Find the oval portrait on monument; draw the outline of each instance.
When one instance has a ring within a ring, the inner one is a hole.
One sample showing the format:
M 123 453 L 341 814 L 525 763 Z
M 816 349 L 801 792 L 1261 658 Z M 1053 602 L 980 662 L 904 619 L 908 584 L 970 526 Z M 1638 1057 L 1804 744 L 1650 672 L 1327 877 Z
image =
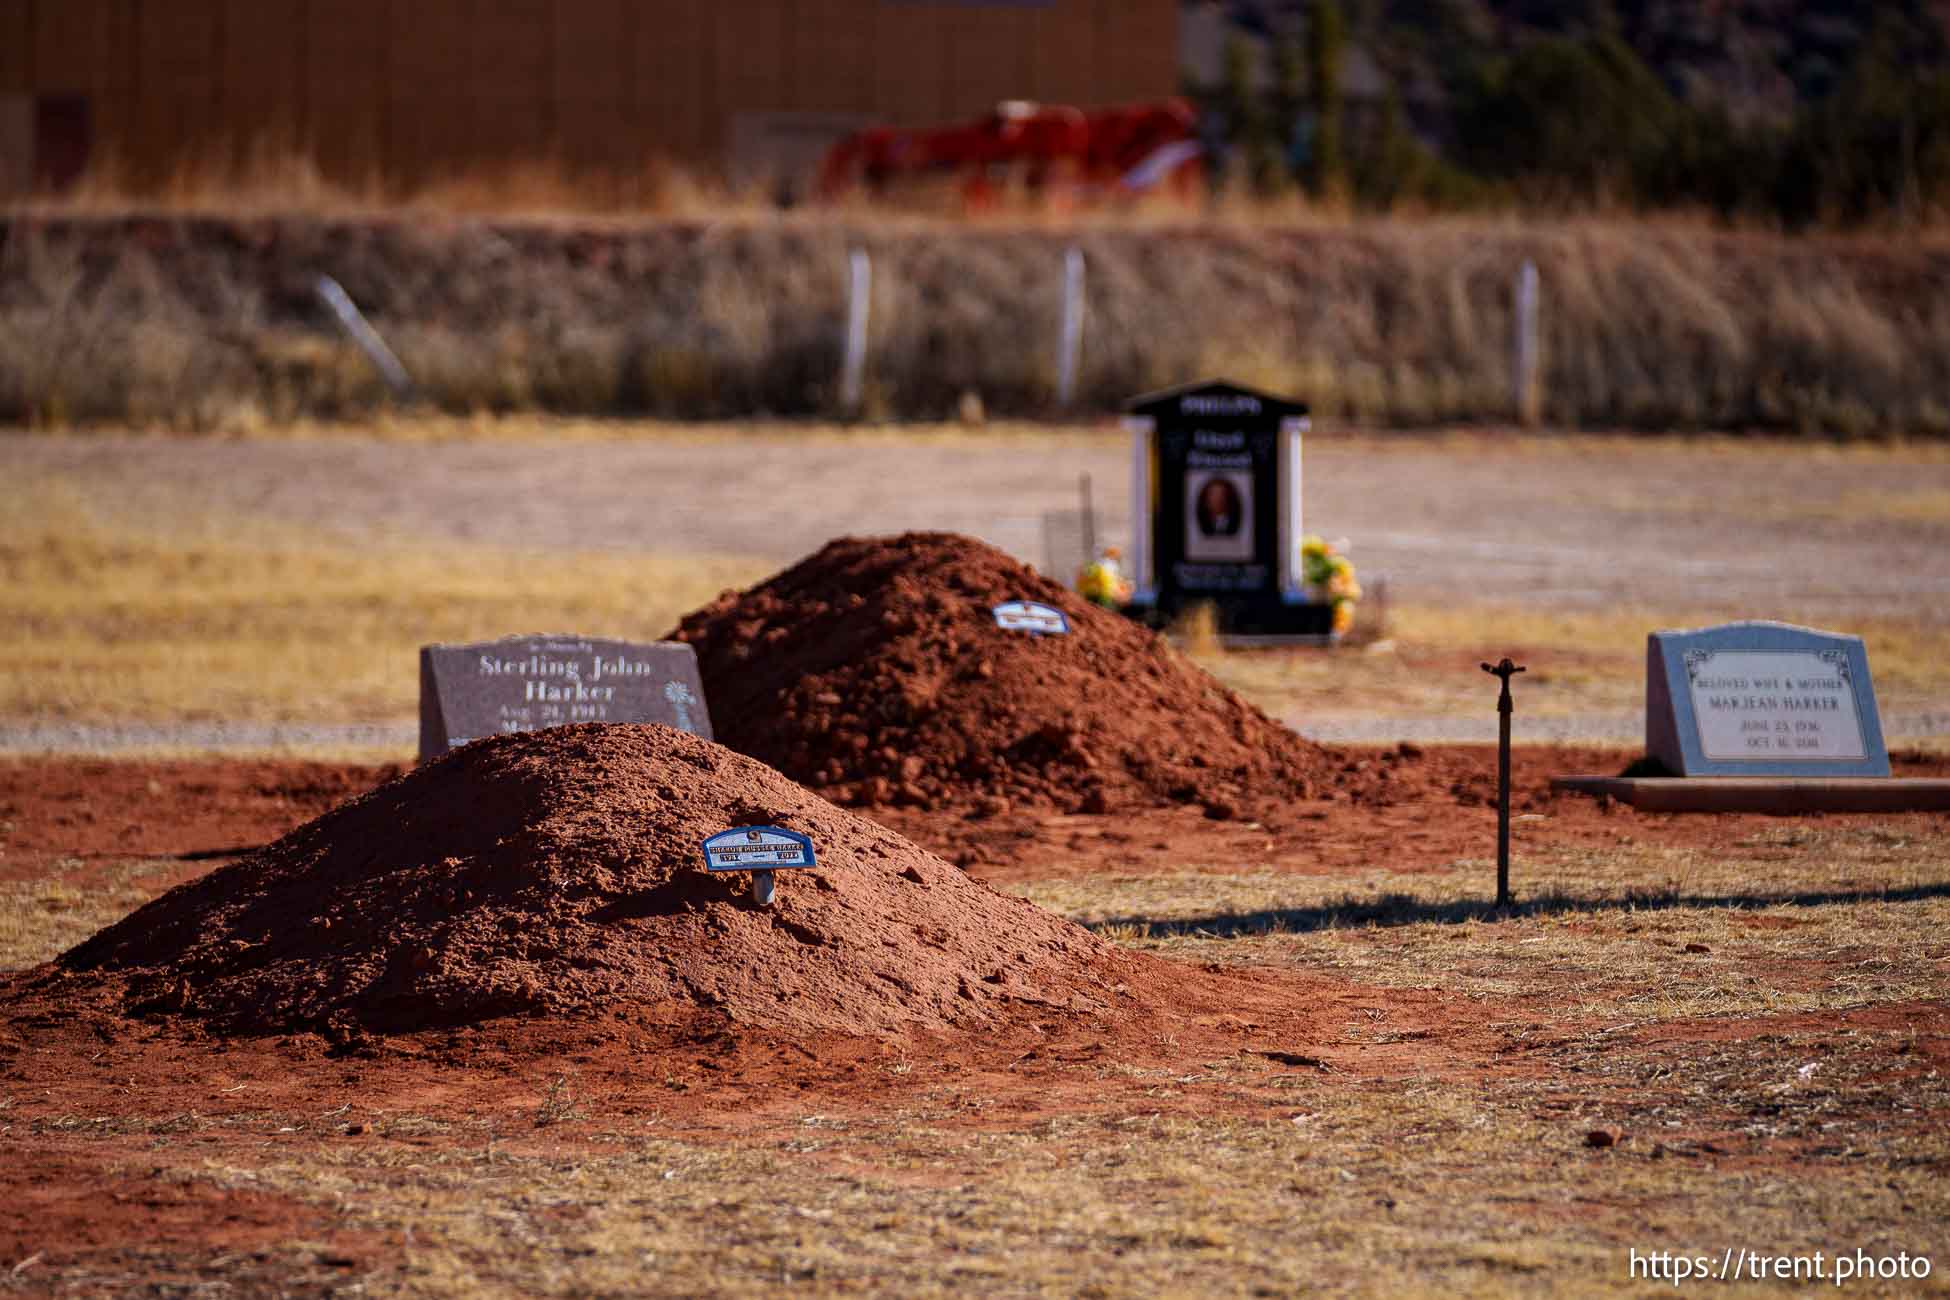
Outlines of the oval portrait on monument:
M 1244 561 L 1253 558 L 1253 505 L 1251 476 L 1245 471 L 1192 471 L 1186 477 L 1185 559 L 1192 561 Z

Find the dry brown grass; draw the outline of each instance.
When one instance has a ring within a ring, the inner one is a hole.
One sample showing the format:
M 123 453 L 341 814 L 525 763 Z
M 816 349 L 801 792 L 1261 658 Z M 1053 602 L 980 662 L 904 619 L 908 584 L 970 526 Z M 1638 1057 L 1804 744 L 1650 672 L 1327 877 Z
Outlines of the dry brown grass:
M 304 1112 L 156 1113 L 133 1094 L 122 1108 L 0 1122 L 0 1140 L 90 1146 L 137 1177 L 291 1197 L 314 1207 L 320 1229 L 357 1236 L 367 1290 L 422 1295 L 757 1294 L 787 1287 L 810 1294 L 1223 1295 L 1610 1292 L 1628 1287 L 1630 1250 L 1807 1252 L 1943 1253 L 1950 1080 L 1915 1064 L 1916 1035 L 1902 1028 L 1806 1027 L 1770 1016 L 1942 999 L 1950 867 L 1941 838 L 1855 825 L 1770 828 L 1723 862 L 1626 842 L 1592 855 L 1519 851 L 1519 894 L 1559 900 L 1492 923 L 1479 908 L 1488 867 L 1331 881 L 1277 875 L 1109 880 L 1029 888 L 1029 896 L 1128 937 L 1136 914 L 1160 933 L 1128 940 L 1185 960 L 1337 972 L 1370 987 L 1437 988 L 1466 1001 L 1508 1050 L 1509 1068 L 1442 1069 L 1440 1052 L 1379 1081 L 1241 1052 L 1157 1068 L 1098 1058 L 1069 1068 L 1104 1099 L 1019 1119 L 935 1061 L 900 1062 L 907 1090 L 885 1109 L 748 1118 L 718 1137 L 672 1132 L 649 1089 L 585 1098 L 559 1070 L 532 1073 L 532 1099 L 497 1110 L 379 1110 L 350 1088 Z M 151 1249 L 119 1264 L 247 1290 L 268 1258 L 304 1275 L 320 1252 L 287 1240 L 254 1254 Z M 1417 1039 L 1381 1007 L 1294 1051 L 1390 1047 Z M 72 920 L 40 917 L 45 952 L 64 941 Z M 41 1269 L 38 1285 L 83 1280 L 79 1266 Z M 104 923 L 125 905 L 103 898 L 79 910 Z M 1585 1147 L 1594 1127 L 1622 1136 L 1610 1151 Z M 1252 916 L 1271 911 L 1288 919 L 1263 935 Z M 1748 927 L 1747 918 L 1794 922 L 1785 931 Z M 1725 1032 L 1692 1037 L 1701 1017 Z
M 303 286 L 320 270 L 336 274 L 394 344 L 430 402 L 443 409 L 704 415 L 834 412 L 847 248 L 870 248 L 877 268 L 866 415 L 943 418 L 971 391 L 999 414 L 1048 411 L 1053 401 L 1059 267 L 1064 246 L 1080 244 L 1092 268 L 1080 409 L 1110 410 L 1134 393 L 1208 372 L 1303 395 L 1337 421 L 1411 426 L 1509 415 L 1510 278 L 1526 258 L 1544 273 L 1545 421 L 1566 427 L 1771 428 L 1847 436 L 1950 433 L 1950 313 L 1934 300 L 1936 245 L 1724 232 L 1684 223 L 1486 218 L 1356 221 L 1305 214 L 1266 219 L 1012 216 L 990 222 L 951 222 L 849 209 L 780 215 L 714 199 L 658 217 L 565 217 L 548 184 L 534 182 L 535 206 L 495 220 L 451 213 L 511 210 L 499 200 L 389 209 L 193 204 L 144 216 L 158 235 L 132 242 L 113 205 L 15 216 L 0 268 L 0 417 L 54 424 L 112 421 L 226 428 L 365 414 L 386 404 L 383 387 L 308 301 Z
M 201 1176 L 216 1185 L 266 1187 L 339 1207 L 350 1225 L 391 1234 L 415 1225 L 398 1281 L 419 1294 L 760 1294 L 788 1286 L 812 1294 L 966 1295 L 970 1290 L 1037 1295 L 1292 1295 L 1330 1289 L 1372 1295 L 1437 1290 L 1495 1295 L 1611 1291 L 1627 1282 L 1627 1245 L 1719 1251 L 1721 1242 L 1760 1241 L 1784 1251 L 1867 1242 L 1925 1248 L 1926 1214 L 1946 1201 L 1923 1170 L 1888 1173 L 1889 1150 L 1860 1170 L 1841 1165 L 1811 1181 L 1751 1177 L 1696 1160 L 1606 1156 L 1577 1150 L 1580 1128 L 1602 1118 L 1597 1107 L 1550 1111 L 1525 1087 L 1456 1088 L 1416 1082 L 1378 1091 L 1297 1080 L 1284 1106 L 1263 1118 L 1195 1119 L 1142 1114 L 1073 1116 L 999 1134 L 936 1125 L 953 1115 L 945 1100 L 875 1120 L 831 1124 L 809 1115 L 798 1134 L 727 1149 L 624 1132 L 605 1136 L 612 1153 L 538 1154 L 448 1146 L 402 1169 L 395 1153 L 371 1145 Z M 1242 1066 L 1226 1063 L 1198 1078 L 1206 1087 Z
M 630 639 L 652 639 L 719 591 L 763 577 L 765 565 L 748 560 L 701 556 L 543 553 L 378 541 L 350 544 L 261 524 L 204 520 L 168 536 L 136 534 L 93 516 L 79 500 L 39 484 L 36 495 L 0 489 L 0 716 L 48 719 L 210 718 L 380 720 L 414 715 L 417 709 L 417 654 L 420 644 L 569 629 Z
M 125 864 L 108 872 L 105 882 L 101 871 L 92 869 L 86 888 L 72 879 L 85 866 L 78 859 L 64 858 L 55 860 L 32 880 L 0 882 L 0 970 L 20 969 L 42 962 L 84 939 L 146 900 L 150 894 L 134 882 L 140 864 Z M 0 853 L 4 853 L 8 827 L 0 821 Z
M 726 587 L 748 585 L 774 567 L 748 557 L 596 552 L 569 555 L 302 532 L 262 521 L 180 514 L 167 529 L 134 526 L 115 517 L 112 497 L 58 476 L 22 476 L 0 489 L 0 718 L 93 720 L 386 721 L 414 716 L 418 645 L 559 628 L 635 638 L 654 637 Z M 1644 640 L 1648 628 L 1707 624 L 1738 614 L 1739 610 L 1664 608 L 1549 611 L 1523 607 L 1396 605 L 1388 611 L 1387 644 L 1334 650 L 1227 651 L 1208 635 L 1187 644 L 1198 664 L 1276 716 L 1413 718 L 1481 716 L 1489 698 L 1471 665 L 1518 647 L 1539 661 L 1523 682 L 1522 717 L 1632 714 L 1643 708 Z M 1941 630 L 1917 618 L 1851 618 L 1848 629 L 1866 638 L 1884 717 L 1938 708 L 1950 695 L 1950 663 L 1940 654 Z M 629 436 L 599 422 L 490 420 L 402 421 L 389 435 L 413 440 L 476 436 L 563 439 Z M 854 446 L 893 437 L 1000 438 L 1041 436 L 1026 426 L 1002 425 L 991 432 L 945 427 L 919 433 L 808 428 L 802 434 Z M 723 437 L 717 430 L 664 436 Z
M 1113 938 L 1176 957 L 1337 970 L 1366 985 L 1447 990 L 1484 1001 L 1524 1002 L 1536 995 L 1541 971 L 1561 1012 L 1609 1022 L 1811 1011 L 1943 997 L 1950 950 L 1950 841 L 1917 819 L 1885 824 L 1793 825 L 1759 831 L 1728 855 L 1637 841 L 1626 825 L 1611 845 L 1598 849 L 1553 843 L 1548 814 L 1525 814 L 1513 823 L 1512 888 L 1520 906 L 1513 920 L 1494 915 L 1494 861 L 1459 861 L 1438 872 L 1397 872 L 1380 865 L 1358 876 L 1297 876 L 1271 871 L 1254 874 L 1185 874 L 1036 884 L 1016 891 Z
M 1521 606 L 1396 604 L 1387 609 L 1385 628 L 1369 628 L 1384 641 L 1329 650 L 1227 650 L 1215 644 L 1189 649 L 1199 666 L 1277 717 L 1352 718 L 1489 716 L 1495 686 L 1471 671 L 1473 663 L 1514 652 L 1533 662 L 1519 684 L 1518 737 L 1525 719 L 1636 714 L 1644 709 L 1646 636 L 1652 629 L 1706 626 L 1748 615 L 1744 608 L 1626 607 L 1552 610 Z M 1851 617 L 1846 628 L 1866 641 L 1880 711 L 1885 719 L 1939 709 L 1950 696 L 1950 664 L 1942 654 L 1943 629 L 1925 617 Z M 1814 608 L 1769 611 L 1780 618 L 1819 627 L 1833 622 L 1830 611 Z M 1901 735 L 1899 743 L 1912 744 L 1926 738 Z
M 762 214 L 772 206 L 772 190 L 759 178 L 735 184 L 653 160 L 627 177 L 581 171 L 556 158 L 468 169 L 464 174 L 430 175 L 412 186 L 389 183 L 374 174 L 357 180 L 327 176 L 313 158 L 263 139 L 236 148 L 183 157 L 169 176 L 160 179 L 136 177 L 112 151 L 93 161 L 87 173 L 59 194 L 40 193 L 0 204 L 0 209 L 33 217 L 157 215 L 228 217 L 243 215 L 381 216 L 405 213 L 423 217 L 479 215 L 561 218 L 630 216 L 715 217 Z

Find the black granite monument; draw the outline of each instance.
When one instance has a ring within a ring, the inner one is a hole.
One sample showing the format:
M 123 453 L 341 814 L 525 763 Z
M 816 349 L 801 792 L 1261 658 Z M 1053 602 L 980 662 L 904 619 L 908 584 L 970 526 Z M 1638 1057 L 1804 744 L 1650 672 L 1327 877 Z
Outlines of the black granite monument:
M 1222 634 L 1240 637 L 1328 637 L 1332 629 L 1332 603 L 1311 600 L 1305 588 L 1301 554 L 1301 438 L 1309 426 L 1307 406 L 1218 380 L 1148 394 L 1129 403 L 1125 424 L 1132 436 L 1133 545 L 1128 561 L 1135 590 L 1128 612 L 1145 622 L 1163 626 L 1187 607 L 1206 601 L 1216 606 Z

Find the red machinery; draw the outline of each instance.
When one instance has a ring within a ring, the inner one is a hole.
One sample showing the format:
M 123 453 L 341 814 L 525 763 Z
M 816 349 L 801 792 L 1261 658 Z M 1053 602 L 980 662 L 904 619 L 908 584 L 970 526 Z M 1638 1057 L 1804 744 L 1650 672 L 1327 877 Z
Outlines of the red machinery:
M 862 185 L 876 192 L 901 179 L 932 175 L 959 176 L 965 197 L 974 202 L 986 200 L 997 180 L 1016 173 L 1033 189 L 1080 183 L 1097 190 L 1136 192 L 1174 178 L 1181 182 L 1196 175 L 1197 146 L 1194 113 L 1187 103 L 1176 99 L 1086 112 L 1073 107 L 1008 101 L 980 120 L 942 127 L 908 130 L 880 127 L 860 131 L 838 142 L 826 155 L 818 182 L 821 196 L 834 199 Z
M 1088 117 L 1091 173 L 1127 192 L 1138 192 L 1170 178 L 1195 179 L 1196 168 L 1187 164 L 1200 157 L 1194 110 L 1181 99 L 1099 110 Z

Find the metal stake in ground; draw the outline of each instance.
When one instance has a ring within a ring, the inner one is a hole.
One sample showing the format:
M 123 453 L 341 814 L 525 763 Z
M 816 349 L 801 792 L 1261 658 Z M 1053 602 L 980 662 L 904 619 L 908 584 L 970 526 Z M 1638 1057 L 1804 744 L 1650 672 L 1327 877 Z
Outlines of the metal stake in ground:
M 1084 556 L 1083 563 L 1087 565 L 1098 561 L 1094 506 L 1092 496 L 1092 481 L 1089 472 L 1082 472 L 1079 477 L 1079 494 Z
M 1482 670 L 1500 678 L 1501 686 L 1497 707 L 1499 715 L 1498 814 L 1498 869 L 1496 905 L 1500 908 L 1508 907 L 1511 902 L 1509 887 L 1511 724 L 1513 705 L 1510 683 L 1511 676 L 1527 670 L 1506 657 L 1494 666 L 1486 662 L 1480 665 Z

